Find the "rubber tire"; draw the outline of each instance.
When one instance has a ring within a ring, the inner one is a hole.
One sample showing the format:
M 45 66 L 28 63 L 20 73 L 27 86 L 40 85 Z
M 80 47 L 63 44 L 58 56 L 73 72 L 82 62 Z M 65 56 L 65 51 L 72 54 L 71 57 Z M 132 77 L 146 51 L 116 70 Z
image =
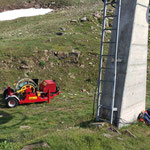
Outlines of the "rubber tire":
M 13 108 L 17 106 L 18 104 L 18 100 L 16 98 L 12 97 L 11 97 L 7 99 L 7 107 L 9 108 Z M 11 105 L 10 103 L 12 102 L 15 103 Z
M 8 89 L 5 89 L 3 93 L 3 97 L 6 98 L 7 97 Z M 12 90 L 11 88 L 11 92 L 14 92 L 13 88 Z

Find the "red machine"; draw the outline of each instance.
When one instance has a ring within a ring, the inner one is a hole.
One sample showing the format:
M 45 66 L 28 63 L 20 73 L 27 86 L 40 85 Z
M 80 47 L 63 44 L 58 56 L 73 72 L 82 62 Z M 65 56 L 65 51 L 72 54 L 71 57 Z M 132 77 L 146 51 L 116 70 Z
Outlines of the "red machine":
M 10 108 L 16 107 L 19 104 L 34 103 L 39 102 L 43 102 L 48 101 L 46 102 L 50 103 L 50 99 L 51 99 L 56 96 L 60 94 L 59 90 L 58 86 L 57 86 L 55 81 L 51 80 L 44 80 L 40 85 L 38 91 L 37 83 L 38 85 L 38 80 L 36 79 L 31 80 L 31 79 L 26 78 L 21 80 L 16 84 L 15 90 L 8 86 L 8 88 L 4 90 L 4 95 L 6 103 L 6 105 Z

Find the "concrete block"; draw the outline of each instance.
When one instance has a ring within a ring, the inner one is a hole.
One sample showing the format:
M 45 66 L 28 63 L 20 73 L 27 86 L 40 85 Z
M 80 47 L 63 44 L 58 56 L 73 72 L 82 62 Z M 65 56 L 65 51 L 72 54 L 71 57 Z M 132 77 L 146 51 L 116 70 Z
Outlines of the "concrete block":
M 135 16 L 134 23 L 137 24 L 147 27 L 148 26 L 149 18 L 148 20 L 149 14 L 148 12 L 147 14 L 148 8 L 146 7 L 144 7 L 140 5 L 137 5 L 136 7 L 136 11 Z
M 143 7 L 147 7 L 148 9 L 149 4 L 149 0 L 137 0 L 136 4 L 137 2 L 137 5 L 142 5 Z
M 149 0 L 122 0 L 121 18 L 120 23 L 119 39 L 118 54 L 118 58 L 122 60 L 121 62 L 118 62 L 117 69 L 117 76 L 115 96 L 115 105 L 118 109 L 117 113 L 114 113 L 114 122 L 118 121 L 116 126 L 121 127 L 125 125 L 124 122 L 132 122 L 136 120 L 140 112 L 145 109 L 146 87 L 147 62 L 148 40 L 148 12 Z M 103 92 L 108 94 L 107 96 L 103 95 L 101 101 L 101 105 L 111 107 L 112 101 L 112 96 L 111 98 L 112 90 L 112 85 L 104 83 L 103 88 Z M 114 69 L 106 71 L 104 75 L 104 80 L 112 80 L 114 76 Z M 100 112 L 100 117 L 108 119 L 110 116 L 110 111 L 103 108 Z M 108 58 L 107 63 L 107 67 L 113 67 L 112 58 Z M 115 48 L 112 44 L 109 49 L 109 54 L 115 54 Z M 112 33 L 111 42 L 115 37 L 115 30 Z M 116 20 L 114 20 L 113 28 L 116 26 Z

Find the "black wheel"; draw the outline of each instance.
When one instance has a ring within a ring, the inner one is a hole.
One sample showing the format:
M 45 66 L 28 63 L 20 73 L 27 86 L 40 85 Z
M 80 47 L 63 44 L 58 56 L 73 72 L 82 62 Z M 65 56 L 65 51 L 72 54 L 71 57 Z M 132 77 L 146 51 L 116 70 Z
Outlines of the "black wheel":
M 6 98 L 8 95 L 8 89 L 5 89 L 3 93 L 3 97 Z M 11 88 L 11 92 L 14 92 L 13 88 L 12 90 Z
M 12 97 L 11 97 L 7 99 L 7 107 L 12 108 L 16 107 L 18 104 L 18 102 L 16 98 Z

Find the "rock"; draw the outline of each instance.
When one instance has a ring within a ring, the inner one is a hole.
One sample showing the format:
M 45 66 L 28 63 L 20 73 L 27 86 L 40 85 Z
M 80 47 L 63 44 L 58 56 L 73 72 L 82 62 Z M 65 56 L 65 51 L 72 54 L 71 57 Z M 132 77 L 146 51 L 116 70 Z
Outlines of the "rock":
M 112 138 L 112 135 L 108 134 L 109 133 L 104 133 L 104 137 L 108 138 Z
M 43 147 L 47 148 L 51 148 L 50 147 L 46 142 L 42 142 L 40 143 L 39 143 L 28 145 L 22 148 L 21 150 L 31 150 L 37 148 L 45 148 Z
M 53 52 L 54 56 L 58 56 L 58 52 Z
M 94 13 L 93 16 L 96 20 L 97 19 L 101 18 L 101 13 L 97 12 L 98 13 Z
M 54 63 L 52 62 L 51 61 L 50 65 L 53 69 L 54 66 Z
M 74 19 L 75 20 L 71 20 L 70 22 L 75 23 L 79 22 L 78 21 Z
M 69 73 L 67 74 L 70 76 L 73 74 Z
M 73 75 L 71 75 L 70 78 L 74 79 L 77 78 Z
M 103 127 L 105 124 L 104 122 L 94 122 L 96 123 L 91 123 L 91 125 L 96 127 L 97 128 Z
M 66 31 L 67 30 L 63 27 L 60 27 L 61 32 L 62 31 Z
M 104 31 L 107 33 L 111 33 L 111 31 L 109 30 Z
M 91 62 L 89 62 L 89 65 L 93 65 L 93 63 Z
M 44 53 L 47 54 L 48 52 L 48 50 L 44 50 Z
M 51 2 L 52 5 L 56 4 L 54 3 L 56 2 Z
M 132 137 L 136 138 L 136 136 L 132 133 L 130 132 L 132 131 L 126 130 L 125 129 L 124 133 Z
M 118 140 L 123 141 L 123 138 L 117 137 Z
M 21 68 L 19 69 L 29 69 L 30 67 L 25 65 L 23 65 L 19 67 Z
M 4 117 L 2 116 L 4 115 L 0 115 L 0 118 Z
M 29 77 L 27 73 L 25 73 L 24 76 L 28 78 Z
M 105 26 L 108 27 L 109 27 L 109 21 L 107 17 L 105 20 Z
M 57 57 L 60 59 L 58 60 L 64 59 L 68 57 L 68 53 L 60 52 L 58 52 Z
M 90 20 L 86 17 L 84 17 L 79 20 L 82 22 L 88 21 Z
M 32 127 L 28 126 L 20 126 L 20 129 L 30 129 Z
M 76 63 L 78 63 L 79 55 L 80 57 L 80 52 L 77 52 L 73 51 L 69 53 L 70 61 L 72 63 L 78 64 Z
M 85 65 L 82 65 L 79 67 L 84 68 L 85 68 Z
M 82 92 L 87 92 L 87 90 L 86 89 L 82 89 Z
M 73 50 L 71 50 L 73 51 L 69 53 L 69 56 L 73 56 L 73 55 L 77 57 L 79 57 L 81 53 L 81 52 Z
M 91 30 L 94 30 L 94 28 L 95 27 L 91 26 Z

